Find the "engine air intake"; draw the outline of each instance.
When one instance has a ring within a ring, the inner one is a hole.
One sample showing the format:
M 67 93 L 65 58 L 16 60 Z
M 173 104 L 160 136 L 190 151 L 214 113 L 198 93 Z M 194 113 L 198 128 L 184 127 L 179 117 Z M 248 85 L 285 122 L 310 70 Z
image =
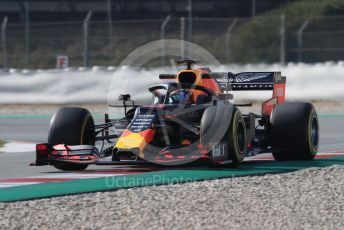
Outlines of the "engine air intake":
M 183 83 L 188 84 L 195 84 L 197 77 L 195 73 L 191 72 L 182 72 L 180 73 L 179 73 L 178 77 L 178 81 L 183 84 Z

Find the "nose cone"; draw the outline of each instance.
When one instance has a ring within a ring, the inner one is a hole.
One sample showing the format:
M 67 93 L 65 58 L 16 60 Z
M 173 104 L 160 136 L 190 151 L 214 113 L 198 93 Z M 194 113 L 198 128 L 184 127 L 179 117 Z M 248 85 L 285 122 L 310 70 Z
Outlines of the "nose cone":
M 125 130 L 117 142 L 115 146 L 115 148 L 120 149 L 118 150 L 133 149 L 138 148 L 140 151 L 140 157 L 142 157 L 141 155 L 143 154 L 143 150 L 153 139 L 155 133 L 153 129 L 149 129 L 136 133 L 132 132 L 128 130 Z

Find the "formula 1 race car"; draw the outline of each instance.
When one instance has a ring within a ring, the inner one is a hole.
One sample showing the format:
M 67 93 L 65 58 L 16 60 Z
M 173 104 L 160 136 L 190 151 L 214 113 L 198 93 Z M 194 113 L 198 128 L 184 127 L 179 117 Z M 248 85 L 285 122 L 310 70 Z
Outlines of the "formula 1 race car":
M 186 65 L 186 69 L 180 71 L 176 74 L 159 74 L 164 83 L 151 86 L 148 90 L 152 93 L 153 103 L 146 105 L 136 105 L 129 94 L 119 96 L 125 110 L 125 116 L 120 119 L 111 119 L 105 113 L 105 123 L 95 125 L 91 114 L 87 109 L 75 107 L 63 107 L 56 112 L 51 121 L 48 139 L 48 143 L 36 144 L 36 165 L 51 165 L 62 170 L 85 170 L 89 164 L 138 165 L 144 164 L 165 165 L 182 165 L 198 162 L 206 162 L 209 166 L 238 167 L 246 157 L 262 153 L 271 152 L 276 161 L 295 160 L 313 160 L 318 150 L 319 128 L 317 114 L 312 104 L 303 102 L 285 102 L 285 95 L 286 77 L 281 76 L 281 72 L 246 72 L 234 74 L 229 72 L 211 72 L 209 68 L 191 68 L 197 61 L 187 59 L 176 62 L 177 64 Z M 232 100 L 234 91 L 251 91 L 272 90 L 272 98 L 264 102 L 260 114 L 249 113 L 243 115 L 238 108 L 244 106 L 252 106 L 252 104 L 234 104 Z M 106 142 L 109 147 L 103 147 Z

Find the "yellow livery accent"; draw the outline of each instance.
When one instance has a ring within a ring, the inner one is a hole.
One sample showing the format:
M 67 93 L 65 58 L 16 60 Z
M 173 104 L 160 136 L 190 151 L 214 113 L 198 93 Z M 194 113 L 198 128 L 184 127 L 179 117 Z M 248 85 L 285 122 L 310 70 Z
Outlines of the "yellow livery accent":
M 128 135 L 127 135 L 123 137 L 123 136 L 120 137 L 115 146 L 115 148 L 122 149 L 140 148 L 141 152 L 143 149 L 147 144 L 147 143 L 144 137 L 139 133 L 132 133 Z

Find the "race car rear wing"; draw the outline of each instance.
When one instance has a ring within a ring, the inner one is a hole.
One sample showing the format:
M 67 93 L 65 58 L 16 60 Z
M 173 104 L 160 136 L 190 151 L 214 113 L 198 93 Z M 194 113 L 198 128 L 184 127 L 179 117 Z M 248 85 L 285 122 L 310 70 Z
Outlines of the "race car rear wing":
M 235 74 L 231 73 L 210 73 L 207 77 L 211 76 L 216 80 L 223 91 L 246 91 L 269 90 L 273 90 L 272 96 L 273 97 L 266 101 L 262 105 L 262 114 L 270 116 L 275 105 L 281 103 L 285 102 L 286 77 L 282 76 L 280 72 L 244 72 Z
M 222 90 L 231 91 L 254 90 L 273 90 L 275 84 L 285 84 L 286 78 L 281 76 L 281 72 L 245 72 L 234 74 L 230 72 L 213 72 L 208 75 L 215 78 Z M 208 76 L 203 76 L 206 77 Z

